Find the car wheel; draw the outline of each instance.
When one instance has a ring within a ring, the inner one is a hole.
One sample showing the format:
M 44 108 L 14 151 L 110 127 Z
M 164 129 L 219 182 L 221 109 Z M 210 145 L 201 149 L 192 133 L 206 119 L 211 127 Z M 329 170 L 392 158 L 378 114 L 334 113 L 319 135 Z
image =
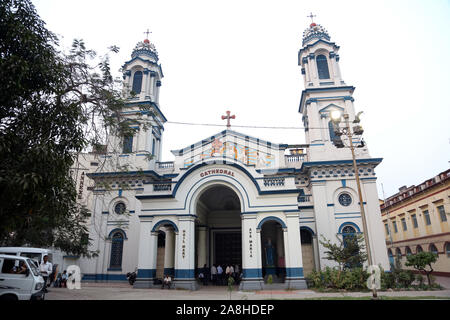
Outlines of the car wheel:
M 0 300 L 5 301 L 17 301 L 18 299 L 18 297 L 16 295 L 12 294 L 6 294 L 2 296 L 0 296 Z

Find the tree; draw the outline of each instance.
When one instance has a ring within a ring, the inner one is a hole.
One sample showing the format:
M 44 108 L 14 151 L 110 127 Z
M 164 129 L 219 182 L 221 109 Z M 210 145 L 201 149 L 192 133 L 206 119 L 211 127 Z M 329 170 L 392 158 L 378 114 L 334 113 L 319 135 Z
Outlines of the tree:
M 355 267 L 361 267 L 364 262 L 367 261 L 367 253 L 365 252 L 365 248 L 363 235 L 360 234 L 356 236 L 352 235 L 345 236 L 345 240 L 341 240 L 338 236 L 337 238 L 339 242 L 338 244 L 334 243 L 322 236 L 322 240 L 319 242 L 329 251 L 325 251 L 326 256 L 327 255 L 326 259 L 336 261 L 338 264 L 339 270 L 351 269 Z
M 89 239 L 86 223 L 91 213 L 77 203 L 75 184 L 69 173 L 76 154 L 88 146 L 102 144 L 102 138 L 110 127 L 121 135 L 126 135 L 135 130 L 126 125 L 120 111 L 123 105 L 117 85 L 110 72 L 108 55 L 98 58 L 94 51 L 86 49 L 82 40 L 75 40 L 69 53 L 58 52 L 58 38 L 47 29 L 29 0 L 2 0 L 0 4 L 0 209 L 0 245 L 29 245 L 42 247 L 54 246 L 72 254 L 88 256 L 93 253 L 88 250 Z M 117 52 L 119 48 L 112 46 L 109 51 Z M 92 66 L 93 59 L 101 59 Z
M 404 264 L 407 266 L 411 266 L 415 268 L 416 270 L 425 272 L 425 273 L 427 277 L 429 286 L 433 285 L 432 284 L 431 277 L 431 273 L 433 272 L 432 263 L 436 262 L 438 258 L 438 255 L 432 252 L 420 252 L 416 254 L 407 255 L 407 262 Z M 427 266 L 429 266 L 429 270 L 426 269 Z

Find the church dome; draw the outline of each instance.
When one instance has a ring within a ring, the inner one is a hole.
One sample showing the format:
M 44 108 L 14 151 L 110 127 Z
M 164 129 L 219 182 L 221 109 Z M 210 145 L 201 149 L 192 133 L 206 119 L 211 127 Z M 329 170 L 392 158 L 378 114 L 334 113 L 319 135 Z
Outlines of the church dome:
M 155 62 L 159 61 L 158 60 L 158 53 L 154 45 L 147 39 L 143 40 L 145 41 L 140 42 L 139 41 L 133 50 L 131 57 L 134 58 L 138 56 L 142 56 L 142 55 L 146 56 L 150 58 Z
M 320 39 L 324 39 L 328 41 L 330 40 L 330 37 L 326 29 L 319 24 L 315 24 L 314 22 L 310 24 L 309 28 L 308 28 L 304 31 L 303 36 L 302 46 L 304 46 L 310 42 L 315 39 L 319 40 Z

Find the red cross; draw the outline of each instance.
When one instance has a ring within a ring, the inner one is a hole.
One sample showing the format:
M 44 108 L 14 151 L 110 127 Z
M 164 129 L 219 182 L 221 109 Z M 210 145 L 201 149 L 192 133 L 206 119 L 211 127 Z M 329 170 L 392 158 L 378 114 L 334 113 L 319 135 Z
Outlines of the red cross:
M 230 111 L 226 111 L 226 114 L 228 115 L 220 117 L 223 119 L 221 120 L 225 120 L 226 118 L 227 122 L 227 128 L 230 128 L 231 127 L 230 123 L 230 119 L 235 119 L 235 115 L 230 116 Z

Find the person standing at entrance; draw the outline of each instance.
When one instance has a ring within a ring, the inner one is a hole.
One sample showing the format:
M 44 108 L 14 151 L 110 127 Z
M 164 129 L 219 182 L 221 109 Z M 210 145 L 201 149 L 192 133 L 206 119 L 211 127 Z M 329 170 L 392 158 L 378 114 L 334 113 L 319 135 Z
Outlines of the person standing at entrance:
M 203 272 L 204 276 L 203 281 L 203 285 L 208 285 L 208 271 L 209 271 L 206 264 L 204 264 L 202 272 Z
M 223 270 L 220 264 L 217 267 L 217 276 L 219 284 L 220 285 L 224 284 L 223 283 Z
M 52 272 L 52 265 L 48 260 L 48 255 L 46 255 L 43 257 L 43 261 L 40 266 L 40 273 L 41 273 L 44 280 L 44 285 L 42 290 L 46 293 L 48 292 L 47 287 L 47 283 L 49 276 Z
M 229 273 L 230 271 L 230 276 L 231 278 L 232 276 L 235 281 L 234 275 L 234 268 L 232 264 L 231 263 L 229 269 L 230 267 Z M 235 283 L 236 281 L 233 282 Z
M 214 263 L 211 268 L 211 279 L 214 285 L 216 285 L 217 281 L 217 269 Z
M 235 281 L 238 285 L 239 281 L 239 267 L 236 263 L 234 270 L 234 275 Z

